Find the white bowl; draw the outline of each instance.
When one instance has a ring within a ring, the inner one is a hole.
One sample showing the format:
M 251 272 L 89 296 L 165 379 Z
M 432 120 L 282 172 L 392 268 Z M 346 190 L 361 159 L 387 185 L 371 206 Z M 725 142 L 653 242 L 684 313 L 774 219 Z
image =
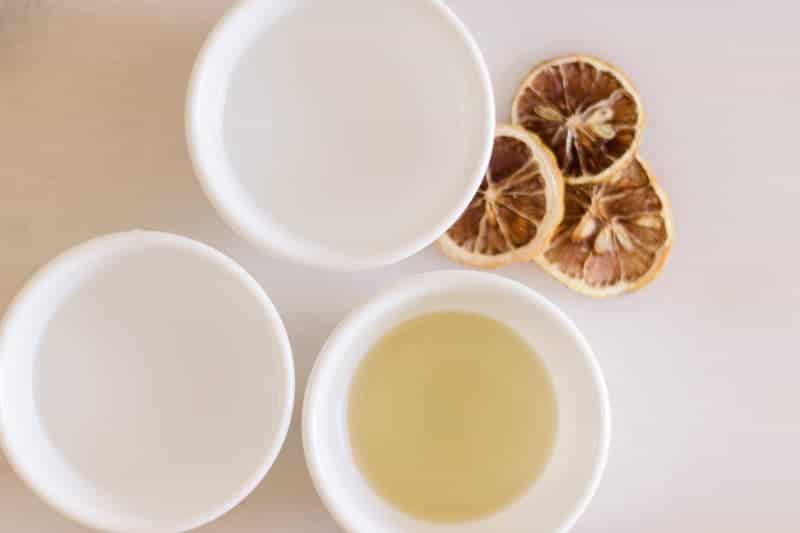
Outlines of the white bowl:
M 306 391 L 303 416 L 303 437 L 307 463 L 313 480 L 322 500 L 342 527 L 354 533 L 430 533 L 499 532 L 550 533 L 568 531 L 583 511 L 594 493 L 605 465 L 610 436 L 610 416 L 606 387 L 590 347 L 575 326 L 558 308 L 530 289 L 513 281 L 489 274 L 469 271 L 441 271 L 418 276 L 387 291 L 353 313 L 338 326 L 324 346 L 309 379 Z M 417 520 L 393 508 L 373 491 L 355 466 L 349 441 L 346 416 L 348 392 L 354 372 L 372 344 L 396 325 L 415 316 L 438 311 L 468 311 L 480 313 L 506 323 L 530 342 L 548 369 L 555 389 L 559 411 L 557 440 L 552 457 L 543 474 L 521 499 L 497 514 L 479 521 L 457 524 L 430 523 Z
M 41 270 L 18 295 L 0 326 L 0 441 L 13 468 L 36 493 L 61 513 L 88 526 L 109 531 L 139 533 L 170 533 L 188 530 L 211 521 L 239 503 L 262 480 L 276 458 L 289 428 L 294 395 L 294 373 L 289 341 L 278 313 L 263 290 L 243 269 L 221 253 L 201 243 L 170 234 L 136 231 L 102 237 L 69 250 Z
M 477 189 L 491 154 L 495 116 L 492 86 L 480 51 L 464 26 L 441 0 L 245 0 L 232 9 L 211 33 L 195 64 L 187 99 L 187 136 L 191 157 L 203 188 L 224 219 L 250 241 L 301 262 L 329 269 L 352 270 L 372 268 L 399 261 L 433 242 L 460 216 Z

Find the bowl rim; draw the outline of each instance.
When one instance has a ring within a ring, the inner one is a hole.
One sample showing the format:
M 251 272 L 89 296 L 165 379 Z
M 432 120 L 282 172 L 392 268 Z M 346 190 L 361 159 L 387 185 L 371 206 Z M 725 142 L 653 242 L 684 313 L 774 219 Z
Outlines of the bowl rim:
M 199 261 L 210 262 L 220 266 L 249 292 L 265 312 L 265 325 L 273 329 L 277 340 L 274 357 L 280 358 L 284 372 L 275 379 L 283 381 L 285 393 L 275 433 L 258 466 L 240 485 L 238 489 L 214 507 L 181 519 L 166 521 L 156 530 L 136 519 L 124 524 L 120 522 L 109 524 L 97 519 L 92 512 L 92 505 L 65 507 L 32 479 L 18 458 L 18 452 L 9 444 L 2 414 L 3 403 L 0 395 L 0 450 L 6 457 L 13 471 L 38 497 L 63 516 L 81 525 L 95 529 L 136 533 L 158 533 L 190 530 L 212 522 L 238 505 L 257 487 L 271 469 L 284 445 L 290 427 L 294 405 L 295 389 L 295 369 L 289 337 L 278 311 L 265 291 L 247 271 L 232 259 L 215 248 L 190 238 L 170 233 L 140 230 L 132 230 L 97 237 L 72 247 L 53 258 L 32 275 L 14 297 L 0 320 L 0 371 L 2 371 L 7 339 L 14 335 L 20 307 L 34 296 L 39 287 L 54 276 L 58 276 L 63 268 L 75 265 L 82 271 L 92 267 L 98 259 L 114 253 L 157 246 L 166 246 L 191 252 Z M 82 284 L 79 278 L 75 286 Z
M 261 227 L 280 227 L 265 221 L 260 225 L 245 222 L 240 215 L 241 210 L 236 202 L 222 197 L 215 188 L 215 183 L 222 182 L 236 183 L 238 179 L 231 171 L 222 176 L 212 176 L 210 170 L 214 157 L 199 147 L 205 143 L 201 116 L 203 107 L 201 103 L 202 80 L 212 69 L 210 56 L 215 48 L 225 45 L 222 37 L 230 27 L 243 25 L 251 13 L 271 0 L 241 0 L 226 12 L 213 28 L 200 49 L 190 74 L 185 104 L 185 129 L 188 151 L 195 175 L 209 201 L 222 219 L 238 234 L 259 248 L 312 267 L 337 271 L 350 272 L 377 268 L 398 262 L 418 252 L 438 239 L 458 218 L 468 206 L 481 182 L 492 153 L 496 118 L 493 84 L 483 55 L 474 38 L 465 25 L 443 0 L 415 0 L 432 6 L 440 17 L 456 32 L 459 42 L 469 53 L 469 66 L 478 74 L 481 99 L 480 106 L 471 106 L 481 111 L 481 126 L 484 137 L 483 149 L 476 159 L 476 165 L 470 180 L 465 180 L 464 190 L 453 198 L 453 206 L 442 219 L 402 247 L 381 254 L 348 255 L 334 254 L 326 250 L 309 250 L 304 246 L 310 242 L 294 236 L 287 242 L 277 243 L 262 232 Z
M 445 283 L 461 282 L 466 285 L 481 286 L 512 292 L 525 298 L 530 304 L 543 310 L 556 320 L 571 336 L 589 371 L 598 395 L 600 414 L 600 445 L 595 457 L 592 471 L 585 487 L 555 533 L 566 533 L 572 528 L 585 511 L 597 491 L 608 460 L 611 437 L 611 410 L 608 389 L 599 364 L 589 343 L 575 324 L 561 309 L 535 290 L 514 280 L 486 272 L 470 270 L 447 269 L 428 272 L 416 275 L 390 286 L 350 312 L 333 330 L 321 349 L 308 377 L 302 408 L 302 438 L 306 463 L 313 485 L 323 503 L 339 526 L 349 533 L 363 533 L 358 524 L 340 510 L 332 493 L 336 489 L 325 481 L 319 465 L 320 450 L 310 444 L 315 440 L 312 421 L 314 409 L 320 400 L 317 391 L 323 374 L 344 355 L 335 348 L 347 337 L 360 330 L 360 325 L 371 324 L 363 321 L 380 310 L 412 294 L 411 301 L 424 297 L 434 292 Z

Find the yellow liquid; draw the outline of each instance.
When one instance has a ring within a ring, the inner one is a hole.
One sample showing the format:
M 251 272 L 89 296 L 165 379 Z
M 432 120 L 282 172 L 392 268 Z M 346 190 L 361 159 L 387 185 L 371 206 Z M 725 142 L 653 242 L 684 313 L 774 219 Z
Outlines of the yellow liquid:
M 545 367 L 530 346 L 512 328 L 479 314 L 444 312 L 420 316 L 397 326 L 375 344 L 355 373 L 349 396 L 348 419 L 351 444 L 358 467 L 374 490 L 396 508 L 417 518 L 435 522 L 462 522 L 481 518 L 505 508 L 526 492 L 541 474 L 551 454 L 557 430 L 557 407 L 553 388 Z

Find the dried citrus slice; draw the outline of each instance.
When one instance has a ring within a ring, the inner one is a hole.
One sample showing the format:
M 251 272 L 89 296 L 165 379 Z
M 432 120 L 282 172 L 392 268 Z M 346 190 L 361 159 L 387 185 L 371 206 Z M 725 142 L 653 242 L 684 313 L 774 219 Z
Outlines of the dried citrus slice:
M 637 151 L 644 123 L 644 114 L 639 95 L 621 71 L 603 61 L 585 56 L 577 55 L 550 60 L 534 68 L 520 88 L 513 102 L 512 121 L 537 134 L 555 154 L 566 183 L 582 183 L 603 181 L 620 170 L 632 160 Z
M 552 153 L 533 135 L 521 128 L 510 125 L 497 125 L 493 151 L 489 166 L 478 191 L 464 213 L 439 241 L 440 247 L 451 259 L 470 266 L 492 268 L 515 262 L 531 260 L 545 249 L 563 214 L 563 181 Z
M 671 215 L 667 198 L 642 159 L 638 157 L 620 172 L 605 183 L 596 184 L 566 185 L 564 217 L 545 253 L 537 258 L 537 262 L 551 274 L 572 289 L 591 297 L 606 297 L 638 289 L 653 280 L 662 269 L 672 244 L 673 234 Z

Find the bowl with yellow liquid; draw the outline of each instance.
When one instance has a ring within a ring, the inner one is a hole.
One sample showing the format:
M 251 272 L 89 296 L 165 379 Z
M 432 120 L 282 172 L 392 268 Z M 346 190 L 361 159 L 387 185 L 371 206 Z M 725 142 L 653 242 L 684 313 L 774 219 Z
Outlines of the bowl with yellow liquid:
M 303 439 L 309 472 L 322 500 L 342 527 L 354 533 L 558 532 L 570 530 L 593 496 L 605 465 L 610 437 L 610 411 L 605 383 L 590 346 L 572 322 L 555 306 L 532 290 L 516 282 L 490 274 L 468 271 L 442 271 L 419 275 L 385 292 L 355 311 L 338 326 L 323 347 L 308 382 L 303 412 Z

